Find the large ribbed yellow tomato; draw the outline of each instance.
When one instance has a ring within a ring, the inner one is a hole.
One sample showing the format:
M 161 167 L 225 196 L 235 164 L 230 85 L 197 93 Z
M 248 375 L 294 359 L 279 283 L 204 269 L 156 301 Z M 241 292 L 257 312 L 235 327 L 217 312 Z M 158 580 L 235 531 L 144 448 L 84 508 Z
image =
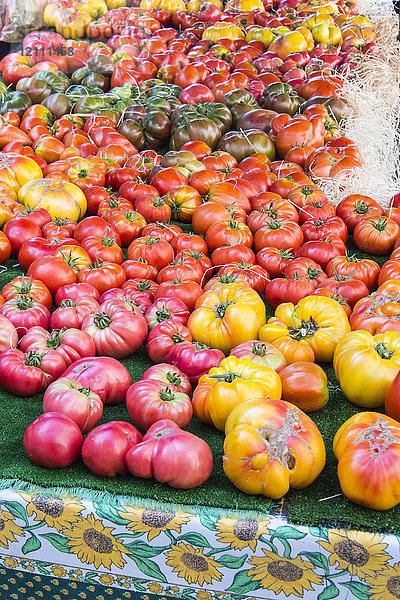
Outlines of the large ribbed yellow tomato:
M 368 408 L 374 408 L 384 405 L 385 397 L 390 385 L 400 369 L 400 333 L 392 331 L 381 333 L 374 336 L 366 331 L 353 331 L 344 336 L 337 345 L 333 361 L 336 376 L 345 395 L 354 404 Z
M 325 446 L 321 435 L 316 425 L 304 412 L 294 405 L 284 401 L 271 399 L 247 400 L 233 408 L 226 422 L 223 463 L 225 474 L 241 491 L 250 494 L 260 494 L 276 499 L 286 494 L 290 487 L 303 488 L 311 484 L 321 472 L 325 464 Z
M 193 395 L 193 407 L 195 415 L 201 420 L 207 423 L 212 424 L 220 430 L 224 430 L 226 419 L 234 407 L 245 400 L 269 396 L 277 399 L 281 398 L 282 385 L 278 374 L 269 367 L 255 364 L 245 357 L 240 359 L 231 356 L 222 360 L 219 367 L 212 367 L 208 373 L 200 378 Z
M 202 39 L 208 39 L 212 41 L 217 42 L 222 38 L 226 38 L 232 40 L 241 39 L 245 39 L 245 35 L 241 28 L 237 25 L 230 23 L 222 22 L 218 22 L 204 30 L 202 35 Z
M 183 0 L 141 0 L 140 4 L 140 8 L 144 10 L 169 10 L 172 14 L 179 10 L 185 10 L 186 8 L 185 4 L 184 4 Z
M 193 340 L 221 350 L 227 355 L 235 346 L 250 340 L 257 339 L 260 327 L 266 322 L 265 306 L 260 296 L 251 288 L 245 284 L 233 283 L 224 286 L 217 291 L 211 290 L 200 296 L 196 303 L 195 310 L 191 315 L 187 325 L 192 334 Z
M 32 159 L 26 156 L 21 156 L 6 154 L 0 154 L 0 184 L 5 184 L 11 187 L 16 192 L 27 182 L 32 182 L 33 180 L 42 178 L 43 174 L 41 169 L 37 163 Z
M 83 217 L 87 209 L 87 203 L 85 195 L 80 188 L 70 182 L 60 181 L 61 182 L 44 179 L 39 179 L 35 181 L 29 181 L 22 186 L 18 193 L 18 200 L 31 210 L 38 208 L 44 208 L 49 212 L 53 219 L 57 218 L 68 218 L 77 221 Z
M 374 510 L 385 510 L 395 507 L 400 501 L 400 424 L 396 421 L 385 415 L 373 412 L 363 412 L 355 415 L 349 419 L 340 427 L 335 436 L 333 444 L 334 453 L 339 462 L 338 467 L 338 474 L 340 485 L 345 496 L 356 503 Z
M 283 353 L 288 364 L 301 360 L 329 362 L 333 359 L 334 352 L 339 341 L 350 329 L 348 318 L 342 306 L 332 298 L 311 295 L 304 298 L 295 306 L 291 303 L 285 303 L 278 306 L 275 312 L 275 317 L 271 318 L 266 325 L 260 329 L 259 340 L 271 343 Z

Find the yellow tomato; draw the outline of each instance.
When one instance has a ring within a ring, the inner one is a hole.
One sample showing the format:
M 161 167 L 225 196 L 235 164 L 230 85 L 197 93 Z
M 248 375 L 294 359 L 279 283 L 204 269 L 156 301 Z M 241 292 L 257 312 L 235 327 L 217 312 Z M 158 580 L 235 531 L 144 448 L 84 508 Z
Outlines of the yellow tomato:
M 288 364 L 301 360 L 331 362 L 338 342 L 350 329 L 349 321 L 345 312 L 338 302 L 331 298 L 311 295 L 304 298 L 295 306 L 291 303 L 284 303 L 278 306 L 275 312 L 275 317 L 269 320 L 267 324 L 260 329 L 259 336 L 260 341 L 268 342 L 279 348 L 284 355 Z M 290 352 L 285 350 L 285 346 L 289 346 Z
M 107 6 L 109 10 L 111 9 L 118 8 L 122 7 L 127 6 L 127 0 L 106 0 Z
M 208 39 L 217 43 L 221 38 L 225 38 L 233 40 L 240 39 L 245 39 L 245 35 L 240 27 L 231 23 L 219 22 L 209 27 L 204 31 L 202 35 L 202 39 Z
M 325 464 L 325 449 L 322 437 L 317 427 L 307 415 L 297 407 L 287 402 L 273 399 L 264 399 L 260 400 L 249 400 L 237 405 L 231 412 L 226 422 L 223 464 L 225 473 L 232 482 L 242 491 L 249 494 L 262 494 L 271 498 L 277 499 L 288 493 L 289 487 L 303 488 L 311 484 L 321 472 Z
M 169 10 L 172 14 L 179 10 L 187 10 L 183 0 L 141 0 L 140 4 L 140 8 L 146 10 L 158 9 L 163 10 Z
M 343 41 L 341 32 L 339 28 L 335 26 L 330 26 L 326 23 L 321 23 L 312 28 L 312 35 L 314 39 L 318 43 L 333 45 L 340 45 Z
M 15 193 L 27 182 L 32 182 L 33 180 L 43 178 L 43 174 L 41 169 L 37 163 L 32 159 L 26 156 L 18 155 L 6 154 L 0 153 L 0 183 L 10 187 Z
M 93 19 L 97 19 L 102 16 L 106 14 L 108 10 L 107 3 L 103 0 L 75 0 L 75 6 L 80 12 L 84 12 L 88 14 Z
M 187 325 L 192 334 L 193 340 L 221 350 L 227 355 L 235 346 L 250 340 L 257 339 L 260 327 L 266 323 L 265 306 L 258 293 L 248 286 L 237 283 L 230 283 L 217 290 L 211 290 L 200 296 L 196 303 L 195 310 L 191 315 Z
M 55 24 L 56 31 L 66 39 L 77 39 L 84 38 L 86 34 L 86 28 L 91 22 L 91 18 L 88 13 L 76 11 L 75 9 L 67 8 L 62 11 L 60 19 L 56 19 Z
M 276 52 L 281 58 L 285 58 L 291 53 L 304 51 L 308 49 L 308 44 L 304 36 L 300 31 L 296 30 L 281 35 L 274 39 L 269 47 L 269 51 Z
M 77 221 L 83 217 L 87 209 L 87 202 L 84 193 L 74 183 L 53 181 L 49 179 L 39 179 L 35 181 L 29 181 L 22 186 L 18 193 L 18 201 L 24 204 L 26 208 L 32 210 L 36 208 L 45 208 L 50 214 L 53 220 L 56 218 L 68 218 Z
M 274 36 L 272 30 L 266 27 L 262 27 L 256 26 L 248 31 L 246 35 L 246 41 L 249 42 L 254 40 L 261 41 L 268 47 L 273 40 Z
M 303 11 L 311 13 L 325 13 L 333 15 L 339 15 L 339 8 L 336 3 L 332 2 L 326 2 L 326 0 L 311 0 L 311 1 L 299 5 L 296 8 L 297 11 Z
M 330 14 L 324 13 L 317 13 L 310 16 L 301 23 L 302 26 L 306 27 L 311 30 L 317 25 L 322 24 L 320 23 L 325 23 L 329 26 L 336 25 L 333 19 Z
M 370 408 L 380 407 L 384 404 L 386 394 L 392 381 L 400 369 L 400 333 L 392 331 L 378 334 L 374 336 L 366 331 L 354 331 L 344 336 L 339 342 L 336 349 L 333 362 L 335 373 L 343 392 L 348 400 L 359 406 Z
M 194 413 L 199 419 L 209 424 L 213 424 L 217 429 L 224 431 L 226 419 L 234 407 L 246 400 L 268 396 L 280 399 L 282 391 L 282 386 L 278 373 L 269 367 L 255 364 L 245 357 L 240 359 L 231 356 L 222 360 L 219 367 L 211 368 L 209 373 L 201 377 L 194 392 L 192 401 Z
M 234 9 L 243 12 L 250 12 L 254 10 L 265 11 L 265 9 L 262 0 L 229 0 L 226 5 L 225 10 L 230 10 Z

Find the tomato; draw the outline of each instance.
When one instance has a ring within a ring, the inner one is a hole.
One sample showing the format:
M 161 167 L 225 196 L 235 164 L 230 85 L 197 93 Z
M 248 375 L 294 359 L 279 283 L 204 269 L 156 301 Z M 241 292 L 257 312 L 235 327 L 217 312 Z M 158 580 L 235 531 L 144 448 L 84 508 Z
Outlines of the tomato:
M 89 158 L 87 159 L 78 159 L 70 163 L 65 172 L 71 182 L 84 191 L 89 187 L 95 186 L 99 186 L 101 187 L 105 185 L 105 174 L 103 169 L 97 164 Z
M 312 295 L 315 289 L 314 283 L 307 277 L 300 277 L 295 273 L 292 278 L 285 274 L 285 277 L 280 278 L 276 278 L 266 284 L 265 294 L 268 304 L 274 309 L 284 302 L 292 302 L 296 304 L 303 298 Z
M 119 358 L 130 355 L 134 352 L 144 343 L 147 333 L 147 326 L 144 318 L 138 310 L 128 312 L 124 306 L 123 302 L 115 300 L 104 302 L 97 311 L 86 316 L 82 323 L 81 329 L 86 332 L 93 338 L 95 345 L 97 354 Z
M 43 179 L 38 179 L 34 181 L 29 181 L 21 187 L 18 193 L 18 200 L 28 208 L 35 208 L 39 207 L 44 208 L 49 212 L 52 218 L 58 217 L 63 218 L 67 217 L 77 221 L 83 217 L 87 208 L 87 204 L 85 196 L 81 189 L 72 183 L 66 182 L 60 182 Z
M 378 334 L 374 336 L 366 331 L 353 331 L 345 336 L 339 343 L 335 353 L 333 366 L 338 380 L 345 396 L 353 403 L 363 407 L 372 408 L 380 406 L 384 404 L 385 397 L 390 385 L 400 368 L 400 333 L 393 331 Z M 365 379 L 368 373 L 374 373 L 374 378 L 366 388 Z
M 260 329 L 259 340 L 271 343 L 283 353 L 288 364 L 304 360 L 312 362 L 316 361 L 328 362 L 332 360 L 337 344 L 342 337 L 351 330 L 345 310 L 333 299 L 311 295 L 300 300 L 296 307 L 291 303 L 285 303 L 278 306 L 275 312 L 275 317 L 269 319 L 268 323 Z
M 41 227 L 27 217 L 22 217 L 17 217 L 10 220 L 4 225 L 3 231 L 9 242 L 11 253 L 13 256 L 17 256 L 22 245 L 27 241 L 34 237 L 41 237 Z M 3 254 L 6 255 L 8 246 L 3 240 Z
M 223 206 L 234 206 L 235 209 L 242 209 L 247 213 L 249 213 L 251 209 L 251 205 L 249 200 L 236 184 L 227 181 L 215 183 L 211 186 L 206 198 L 207 201 L 214 202 L 222 205 Z
M 90 283 L 101 294 L 111 288 L 120 287 L 126 280 L 125 270 L 117 263 L 98 261 L 97 258 L 92 264 L 78 272 L 77 277 L 77 282 L 82 283 Z
M 54 330 L 50 332 L 39 326 L 34 326 L 24 335 L 20 342 L 20 348 L 23 352 L 27 352 L 31 350 L 40 350 L 44 348 L 50 348 L 56 350 L 64 359 L 67 367 L 78 360 L 87 356 L 94 356 L 95 352 L 95 346 L 93 341 L 89 335 L 78 329 L 67 329 L 64 327 L 58 330 Z
M 121 287 L 124 291 L 131 293 L 137 293 L 146 294 L 151 301 L 151 304 L 154 300 L 154 296 L 158 288 L 158 284 L 152 280 L 142 279 L 136 278 L 138 279 L 130 279 L 123 283 Z
M 96 216 L 89 216 L 82 220 L 77 226 L 74 232 L 74 237 L 80 244 L 85 239 L 92 236 L 115 236 L 115 241 L 118 245 L 122 244 L 120 238 L 111 224 L 103 218 Z
M 74 232 L 77 226 L 77 223 L 71 219 L 67 218 L 66 219 L 56 218 L 55 220 L 47 223 L 42 226 L 42 233 L 45 238 L 51 240 L 55 238 L 59 240 L 73 237 Z
M 233 205 L 228 205 L 226 206 L 219 203 L 209 201 L 197 208 L 193 214 L 192 221 L 193 230 L 198 234 L 205 235 L 207 231 L 212 225 L 221 221 L 227 221 L 232 219 L 239 222 L 244 223 L 246 222 L 246 214 L 244 210 Z M 203 171 L 199 171 L 201 174 Z
M 288 220 L 297 223 L 299 219 L 298 213 L 291 203 L 283 199 L 264 201 L 264 206 L 261 205 L 262 201 L 261 197 L 258 202 L 257 199 L 257 195 L 253 200 L 253 206 L 257 202 L 259 207 L 248 215 L 247 223 L 252 232 L 254 233 L 267 224 L 271 220 Z
M 170 297 L 179 299 L 183 301 L 191 312 L 194 310 L 197 299 L 203 294 L 203 290 L 199 284 L 192 280 L 183 280 L 176 277 L 173 280 L 161 282 L 155 295 L 155 301 L 159 298 L 165 298 Z
M 194 340 L 219 349 L 226 353 L 239 344 L 258 337 L 259 328 L 265 323 L 265 307 L 259 295 L 249 287 L 239 283 L 233 283 L 225 286 L 218 291 L 209 291 L 202 295 L 196 303 L 196 309 L 189 318 L 188 325 Z
M 321 409 L 327 404 L 329 397 L 329 393 L 327 383 L 327 376 L 324 370 L 319 366 L 310 362 L 296 362 L 285 367 L 278 372 L 282 383 L 282 399 L 293 404 L 305 412 L 313 412 Z
M 355 194 L 344 197 L 338 204 L 336 208 L 336 213 L 345 223 L 349 231 L 351 232 L 355 229 L 356 225 L 368 217 L 377 217 L 384 214 L 384 210 L 375 200 L 368 196 L 358 194 Z
M 18 296 L 12 298 L 0 306 L 0 314 L 7 318 L 13 325 L 17 329 L 19 338 L 22 338 L 33 326 L 40 326 L 47 329 L 50 317 L 50 313 L 47 307 L 36 301 L 29 296 Z
M 111 421 L 102 425 L 98 426 L 89 433 L 84 442 L 82 448 L 82 458 L 85 465 L 93 472 L 100 476 L 105 476 L 109 477 L 114 476 L 118 473 L 123 474 L 127 474 L 126 458 L 127 452 L 141 441 L 142 437 L 138 430 L 131 424 L 121 421 Z
M 1 387 L 5 390 L 15 395 L 23 397 L 29 397 L 38 393 L 47 387 L 50 383 L 59 378 L 66 368 L 65 362 L 62 356 L 54 350 L 50 349 L 44 349 L 40 351 L 32 350 L 26 353 L 16 349 L 12 349 L 4 351 L 0 356 L 0 375 Z
M 82 247 L 88 254 L 92 261 L 96 260 L 110 262 L 118 264 L 122 263 L 124 259 L 122 249 L 116 242 L 114 237 L 109 234 L 102 236 L 90 236 L 83 239 L 81 243 Z
M 162 419 L 169 419 L 182 428 L 186 427 L 192 418 L 193 410 L 190 398 L 185 392 L 175 390 L 172 386 L 162 381 L 158 381 L 154 379 L 147 379 L 135 383 L 128 389 L 126 400 L 128 413 L 133 422 L 142 430 L 146 430 L 153 424 Z
M 353 276 L 358 280 L 364 281 L 370 291 L 376 289 L 380 272 L 380 266 L 373 259 L 360 259 L 354 255 L 348 255 L 346 252 L 346 255 L 339 255 L 332 259 L 326 266 L 326 273 L 330 278 L 336 272 L 338 276 L 343 277 Z
M 185 303 L 181 300 L 177 298 L 158 298 L 148 310 L 146 311 L 145 316 L 149 329 L 152 329 L 160 323 L 170 320 L 176 321 L 186 326 L 189 316 L 189 311 Z
M 90 284 L 86 283 L 75 283 L 68 285 L 62 286 L 55 295 L 55 302 L 57 306 L 61 306 L 62 301 L 66 299 L 75 301 L 75 302 L 80 300 L 82 296 L 87 297 L 88 296 L 95 299 L 95 300 L 99 300 L 100 295 L 96 288 Z
M 187 179 L 182 173 L 171 167 L 161 169 L 157 174 L 152 177 L 150 181 L 150 185 L 155 187 L 161 195 L 165 195 L 172 189 L 178 186 L 186 186 L 188 183 Z M 120 190 L 123 194 L 122 190 Z
M 168 419 L 162 419 L 150 427 L 144 437 L 143 441 L 127 452 L 126 463 L 129 470 L 133 475 L 146 478 L 154 477 L 159 482 L 166 483 L 172 487 L 185 489 L 195 487 L 205 482 L 211 474 L 213 463 L 211 450 L 205 441 L 189 432 L 183 431 L 172 421 Z
M 43 397 L 43 413 L 54 412 L 61 413 L 67 416 L 77 424 L 82 433 L 88 433 L 96 424 L 100 419 L 103 413 L 103 404 L 99 395 L 94 393 L 89 387 L 85 388 L 77 380 L 66 377 L 61 377 L 49 385 Z
M 238 244 L 231 246 L 228 245 L 218 248 L 213 252 L 211 256 L 211 260 L 212 264 L 216 267 L 220 267 L 225 264 L 230 264 L 234 262 L 239 262 L 243 260 L 247 263 L 255 264 L 255 257 L 254 253 L 251 248 L 242 244 Z
M 147 261 L 143 259 L 139 258 L 138 260 L 127 260 L 123 262 L 121 266 L 124 268 L 126 275 L 127 279 L 146 279 L 155 280 L 159 271 L 152 265 L 149 265 Z
M 17 330 L 9 319 L 2 315 L 0 315 L 0 354 L 5 351 L 11 349 L 15 349 L 18 344 L 18 334 Z
M 148 368 L 143 374 L 142 380 L 147 380 L 149 379 L 163 382 L 171 386 L 175 390 L 184 392 L 190 395 L 192 391 L 192 387 L 189 380 L 188 376 L 183 373 L 180 369 L 167 363 L 160 363 Z
M 166 361 L 169 350 L 175 345 L 185 341 L 192 342 L 192 337 L 188 328 L 178 321 L 173 319 L 170 319 L 165 321 L 161 322 L 151 329 L 146 342 L 147 351 L 152 361 L 156 363 L 161 363 Z
M 294 255 L 291 251 L 284 248 L 280 249 L 267 246 L 259 251 L 256 256 L 256 262 L 267 271 L 272 279 L 283 274 L 286 267 L 294 258 Z
M 173 224 L 169 222 L 158 222 L 156 223 L 149 223 L 142 231 L 142 237 L 150 236 L 151 237 L 159 237 L 165 240 L 170 243 L 175 236 L 182 233 L 182 229 L 177 225 Z
M 210 348 L 203 344 L 196 342 L 193 343 L 185 341 L 172 346 L 168 354 L 167 359 L 168 363 L 176 366 L 188 376 L 190 381 L 193 385 L 197 384 L 200 377 L 208 372 L 213 367 L 219 366 L 220 362 L 225 356 L 221 350 Z
M 9 185 L 16 193 L 26 183 L 41 178 L 43 175 L 42 171 L 36 162 L 30 157 L 26 156 L 7 154 L 2 153 L 0 160 L 0 183 Z
M 110 196 L 110 197 L 103 200 L 99 203 L 98 210 L 98 216 L 107 220 L 108 220 L 115 211 L 134 210 L 131 202 L 125 198 L 121 197 Z
M 221 221 L 210 226 L 206 234 L 205 240 L 210 252 L 212 252 L 219 247 L 223 245 L 234 245 L 239 244 L 251 247 L 253 240 L 253 236 L 249 228 L 243 223 L 238 222 L 234 220 L 227 221 Z
M 229 416 L 226 424 L 223 462 L 225 474 L 241 491 L 250 494 L 261 494 L 274 499 L 282 497 L 289 491 L 289 487 L 303 488 L 311 484 L 319 475 L 325 464 L 325 449 L 322 437 L 317 427 L 310 418 L 298 408 L 287 402 L 269 399 L 249 400 L 235 407 Z
M 267 366 L 278 372 L 284 367 L 286 366 L 286 360 L 281 352 L 271 344 L 259 342 L 258 340 L 251 340 L 239 345 L 231 350 L 229 356 L 234 356 L 237 358 L 247 358 L 252 362 L 263 366 Z
M 261 267 L 261 266 L 246 262 L 242 260 L 241 262 L 225 265 L 220 268 L 218 274 L 221 275 L 231 275 L 234 281 L 240 282 L 242 281 L 246 283 L 259 294 L 263 293 L 266 285 L 269 281 L 269 276 L 266 270 Z
M 323 288 L 333 290 L 339 295 L 345 298 L 350 307 L 353 308 L 356 303 L 361 299 L 369 295 L 369 290 L 365 283 L 360 280 L 355 279 L 353 276 L 344 277 L 339 275 L 335 272 L 333 277 L 319 281 L 318 288 Z
M 310 241 L 306 242 L 294 252 L 297 257 L 307 257 L 312 259 L 319 264 L 324 270 L 328 263 L 335 257 L 345 254 L 346 248 L 342 239 L 334 235 L 330 235 L 320 240 Z
M 31 263 L 28 269 L 28 277 L 32 277 L 41 281 L 48 289 L 53 296 L 61 286 L 77 282 L 75 272 L 71 266 L 69 266 L 68 261 L 55 256 L 44 256 L 46 257 L 37 258 Z
M 268 246 L 271 246 L 278 249 L 290 248 L 295 249 L 299 248 L 303 242 L 303 233 L 299 225 L 293 221 L 283 220 L 270 219 L 254 234 L 254 247 L 257 252 Z
M 399 450 L 400 430 L 398 426 L 398 422 L 384 415 L 373 412 L 361 412 L 351 417 L 340 427 L 335 436 L 333 444 L 334 453 L 339 462 L 338 467 L 338 475 L 341 488 L 345 496 L 353 502 L 374 510 L 387 510 L 393 508 L 400 502 L 399 485 Z
M 311 220 L 306 220 L 301 227 L 304 235 L 304 239 L 306 242 L 312 240 L 319 240 L 330 235 L 334 235 L 339 237 L 346 243 L 348 236 L 348 231 L 344 222 L 338 216 L 330 216 L 325 219 Z
M 65 467 L 73 463 L 80 457 L 83 440 L 82 434 L 77 424 L 66 415 L 56 412 L 46 412 L 40 416 L 28 426 L 25 432 L 23 441 L 25 451 L 29 457 L 34 463 L 47 468 L 54 468 Z
M 82 296 L 76 300 L 68 299 L 63 299 L 58 307 L 51 315 L 49 324 L 51 329 L 62 329 L 63 327 L 70 328 L 80 329 L 84 317 L 96 311 L 99 305 L 95 299 L 89 296 Z
M 128 246 L 127 257 L 130 260 L 135 260 L 141 258 L 148 261 L 148 263 L 156 267 L 158 271 L 159 271 L 170 262 L 171 262 L 174 257 L 174 251 L 168 242 L 157 237 L 145 236 L 147 237 L 140 237 L 135 240 Z
M 363 251 L 374 255 L 383 256 L 391 252 L 396 241 L 400 235 L 400 227 L 394 220 L 387 217 L 382 218 L 380 215 L 378 218 L 374 217 L 367 217 L 357 224 L 354 229 L 353 236 L 355 244 Z

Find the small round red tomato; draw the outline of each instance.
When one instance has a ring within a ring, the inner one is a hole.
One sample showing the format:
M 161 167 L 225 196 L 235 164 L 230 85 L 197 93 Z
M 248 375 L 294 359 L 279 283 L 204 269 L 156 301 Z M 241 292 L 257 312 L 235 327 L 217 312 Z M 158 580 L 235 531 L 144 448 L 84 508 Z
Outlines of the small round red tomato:
M 118 473 L 123 474 L 127 474 L 126 455 L 129 450 L 141 441 L 142 437 L 138 430 L 132 425 L 126 422 L 112 421 L 98 426 L 90 432 L 86 438 L 82 447 L 82 458 L 84 463 L 90 470 L 98 475 L 107 477 L 114 476 Z
M 77 277 L 77 282 L 82 283 L 88 283 L 97 289 L 100 295 L 109 289 L 116 287 L 120 287 L 126 280 L 126 275 L 124 270 L 119 264 L 95 260 L 92 264 L 78 272 Z
M 191 312 L 194 310 L 197 299 L 203 294 L 203 289 L 199 284 L 192 280 L 181 280 L 176 277 L 176 278 L 170 281 L 165 281 L 161 282 L 155 295 L 155 301 L 159 298 L 165 298 L 169 297 L 173 298 L 177 298 L 183 301 Z
M 183 250 L 192 250 L 197 252 L 201 252 L 207 255 L 208 248 L 204 238 L 199 235 L 183 232 L 173 237 L 171 241 L 171 245 L 175 253 L 177 253 Z
M 302 244 L 304 238 L 303 233 L 299 225 L 294 222 L 281 219 L 271 219 L 264 224 L 264 226 L 257 231 L 254 236 L 254 247 L 257 252 L 268 246 L 280 249 L 288 248 L 295 249 L 299 248 Z
M 389 254 L 400 235 L 400 227 L 395 220 L 385 217 L 380 217 L 367 217 L 357 224 L 354 229 L 353 236 L 355 244 L 363 251 L 373 255 L 382 256 Z
M 8 221 L 4 226 L 3 231 L 11 246 L 11 254 L 16 257 L 22 245 L 27 241 L 34 237 L 41 237 L 41 229 L 39 225 L 27 217 L 16 217 Z
M 135 260 L 142 258 L 155 267 L 159 271 L 174 259 L 174 251 L 171 245 L 166 241 L 157 237 L 146 236 L 144 237 L 139 237 L 130 244 L 127 251 L 127 258 L 130 260 Z

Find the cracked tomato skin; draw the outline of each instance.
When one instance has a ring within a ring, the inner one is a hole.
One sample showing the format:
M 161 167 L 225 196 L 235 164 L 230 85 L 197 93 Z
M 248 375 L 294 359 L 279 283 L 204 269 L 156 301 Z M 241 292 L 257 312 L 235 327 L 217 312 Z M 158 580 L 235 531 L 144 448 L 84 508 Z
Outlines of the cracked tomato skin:
M 225 473 L 232 483 L 242 491 L 249 494 L 262 494 L 267 497 L 277 499 L 285 495 L 290 488 L 305 488 L 317 478 L 325 464 L 325 446 L 321 435 L 316 425 L 306 414 L 294 405 L 284 401 L 266 398 L 262 399 L 251 399 L 237 405 L 231 412 L 226 422 L 223 464 Z
M 333 449 L 338 462 L 338 475 L 341 488 L 345 496 L 353 502 L 374 510 L 387 510 L 397 505 L 400 501 L 400 430 L 399 423 L 390 417 L 382 414 L 368 411 L 359 413 L 348 419 L 338 430 L 333 441 Z
M 393 380 L 400 369 L 400 332 L 390 331 L 373 335 L 366 331 L 352 331 L 346 335 L 339 341 L 334 355 L 333 364 L 337 379 L 345 396 L 350 402 L 369 409 L 384 405 L 386 394 Z

